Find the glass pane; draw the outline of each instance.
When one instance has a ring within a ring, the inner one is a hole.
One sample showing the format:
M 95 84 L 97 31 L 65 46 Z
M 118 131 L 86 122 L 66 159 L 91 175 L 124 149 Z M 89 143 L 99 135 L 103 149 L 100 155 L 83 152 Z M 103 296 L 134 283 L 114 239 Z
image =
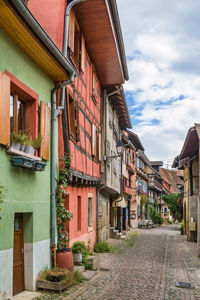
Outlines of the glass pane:
M 20 231 L 21 229 L 21 221 L 20 217 L 15 217 L 14 224 L 14 231 Z
M 11 133 L 14 132 L 14 98 L 12 94 L 10 96 L 10 131 Z
M 27 132 L 27 103 L 19 99 L 17 105 L 17 111 L 18 127 L 18 133 L 20 130 L 23 131 Z

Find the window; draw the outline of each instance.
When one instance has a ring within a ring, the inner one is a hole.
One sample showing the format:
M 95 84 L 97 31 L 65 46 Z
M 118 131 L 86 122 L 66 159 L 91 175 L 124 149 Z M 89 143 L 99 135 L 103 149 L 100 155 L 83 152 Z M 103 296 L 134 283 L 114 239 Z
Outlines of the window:
M 68 48 L 69 56 L 72 62 L 76 68 L 84 73 L 85 65 L 85 57 L 86 53 L 85 46 L 85 40 L 82 34 L 81 33 L 77 20 L 76 20 L 74 11 L 73 8 L 70 12 L 69 28 L 68 43 Z
M 7 71 L 4 73 L 0 71 L 0 137 L 0 144 L 6 145 L 10 145 L 10 134 L 14 132 L 17 133 L 21 130 L 25 131 L 29 131 L 33 139 L 37 137 L 38 133 L 38 106 L 39 98 L 37 94 L 27 86 Z M 43 139 L 42 144 L 40 148 L 40 156 L 48 161 L 49 157 L 49 147 L 50 125 L 50 109 L 41 100 L 40 105 L 40 133 Z
M 10 133 L 17 132 L 15 133 L 19 133 L 19 131 L 25 131 L 27 134 L 28 126 L 28 121 L 27 114 L 29 103 L 20 99 L 21 97 L 16 93 L 12 92 L 10 96 Z
M 115 174 L 117 172 L 116 165 L 116 161 L 117 161 L 116 157 L 114 158 L 113 159 L 113 170 Z M 113 156 L 116 156 L 116 154 L 114 151 Z
M 93 66 L 92 81 L 92 98 L 95 103 L 97 103 L 98 90 L 97 85 L 98 80 L 96 72 Z
M 76 103 L 74 99 L 72 96 L 68 91 L 67 94 L 68 112 L 69 127 L 69 131 L 70 137 L 74 143 L 78 142 L 80 138 L 79 118 L 79 106 L 77 101 Z
M 81 231 L 81 196 L 78 196 L 77 201 L 77 231 Z
M 93 209 L 92 204 L 93 199 L 92 198 L 88 198 L 88 226 L 89 228 L 93 227 L 93 214 L 92 207 Z
M 100 161 L 101 159 L 101 134 L 97 129 L 96 125 L 92 124 L 92 132 L 91 136 L 92 140 L 92 154 L 93 158 Z

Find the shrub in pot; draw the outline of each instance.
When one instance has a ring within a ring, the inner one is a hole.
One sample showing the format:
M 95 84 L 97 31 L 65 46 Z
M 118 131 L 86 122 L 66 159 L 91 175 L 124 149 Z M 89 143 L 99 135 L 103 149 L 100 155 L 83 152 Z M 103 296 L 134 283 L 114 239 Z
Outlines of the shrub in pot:
M 12 148 L 16 149 L 14 150 L 19 150 L 20 148 L 20 140 L 21 138 L 19 134 L 18 133 L 14 133 L 14 132 L 12 133 L 10 139 L 11 137 L 11 144 Z
M 72 250 L 73 254 L 74 262 L 79 263 L 83 262 L 82 261 L 82 258 L 88 257 L 87 256 L 89 253 L 87 248 L 84 242 L 82 241 L 76 241 L 72 246 Z

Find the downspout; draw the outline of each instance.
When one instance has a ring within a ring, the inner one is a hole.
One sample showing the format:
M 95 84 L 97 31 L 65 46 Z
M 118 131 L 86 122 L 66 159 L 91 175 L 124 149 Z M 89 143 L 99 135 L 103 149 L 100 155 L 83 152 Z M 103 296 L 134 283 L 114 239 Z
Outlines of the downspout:
M 51 92 L 51 151 L 50 164 L 51 188 L 50 192 L 51 202 L 51 247 L 52 263 L 53 267 L 56 267 L 56 201 L 55 197 L 56 191 L 55 183 L 56 179 L 55 174 L 56 150 L 56 132 L 57 118 L 60 112 L 64 107 L 62 102 L 58 108 L 56 105 L 56 94 L 57 90 L 71 83 L 74 79 L 74 73 L 72 73 L 69 80 L 65 81 L 61 84 L 54 87 Z
M 56 266 L 56 211 L 55 190 L 55 182 L 56 178 L 55 177 L 56 145 L 56 124 L 57 118 L 61 110 L 65 110 L 65 87 L 73 82 L 75 74 L 76 73 L 72 72 L 69 81 L 64 81 L 61 85 L 57 85 L 51 92 L 51 206 L 52 210 L 51 217 L 51 245 L 52 263 L 55 268 Z M 68 36 L 69 18 L 69 14 L 72 7 L 77 4 L 86 0 L 74 0 L 66 7 L 65 16 L 64 38 L 63 39 L 63 54 L 67 59 L 67 46 Z M 56 91 L 61 88 L 62 89 L 61 94 L 60 106 L 57 109 L 56 104 Z M 68 134 L 68 124 L 67 120 L 66 111 L 65 112 L 67 136 Z M 69 142 L 67 138 L 67 149 L 70 154 Z
M 65 14 L 64 36 L 63 39 L 63 55 L 66 57 L 68 57 L 67 50 L 68 41 L 69 23 L 69 18 L 70 12 L 72 7 L 86 0 L 73 0 L 73 1 L 69 3 L 66 7 Z M 66 151 L 69 155 L 70 154 L 69 139 L 69 135 L 68 122 L 67 117 L 68 113 L 66 104 L 64 100 L 65 98 L 65 86 L 64 86 L 61 91 L 61 105 L 64 106 L 64 110 L 62 118 L 62 123 L 65 128 L 66 133 L 64 139 L 64 143 L 66 146 L 65 153 Z

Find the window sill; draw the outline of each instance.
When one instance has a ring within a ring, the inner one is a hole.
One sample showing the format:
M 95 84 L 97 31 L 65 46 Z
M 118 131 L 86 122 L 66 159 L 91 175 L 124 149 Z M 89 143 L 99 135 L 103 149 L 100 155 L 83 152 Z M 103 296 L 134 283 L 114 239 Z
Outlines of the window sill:
M 88 232 L 92 232 L 93 231 L 93 227 L 88 227 Z
M 8 154 L 15 155 L 23 156 L 28 158 L 33 159 L 36 161 L 42 161 L 42 158 L 35 156 L 33 156 L 22 151 L 17 150 L 11 147 L 9 147 L 7 151 Z

